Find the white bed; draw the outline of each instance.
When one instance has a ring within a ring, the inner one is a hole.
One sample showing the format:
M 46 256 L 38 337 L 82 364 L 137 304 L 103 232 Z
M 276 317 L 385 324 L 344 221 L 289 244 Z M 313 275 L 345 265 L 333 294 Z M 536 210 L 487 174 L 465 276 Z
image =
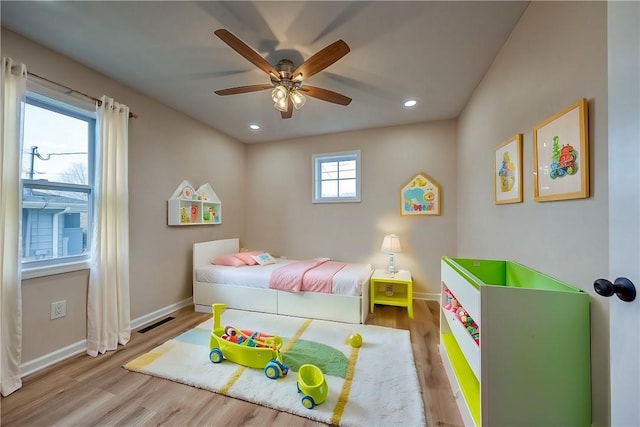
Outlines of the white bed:
M 229 308 L 352 323 L 365 323 L 369 308 L 369 281 L 372 271 L 371 264 L 348 264 L 334 276 L 333 285 L 335 293 L 291 292 L 268 289 L 268 275 L 258 274 L 260 270 L 272 270 L 285 262 L 269 266 L 239 267 L 212 266 L 211 262 L 215 257 L 239 252 L 239 239 L 229 239 L 197 243 L 193 247 L 193 298 L 196 312 L 211 312 L 211 303 L 225 303 Z M 353 280 L 357 280 L 357 285 L 349 284 Z M 232 270 L 234 275 L 228 275 Z

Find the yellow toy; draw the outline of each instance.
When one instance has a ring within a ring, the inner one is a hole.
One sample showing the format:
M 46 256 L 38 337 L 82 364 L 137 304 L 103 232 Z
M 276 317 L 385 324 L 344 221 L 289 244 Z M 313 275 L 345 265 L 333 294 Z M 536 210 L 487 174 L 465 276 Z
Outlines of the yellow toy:
M 361 335 L 357 333 L 354 333 L 349 336 L 346 343 L 355 348 L 359 348 L 363 345 L 363 340 Z
M 252 331 L 238 329 L 231 326 L 221 327 L 220 322 L 220 315 L 227 305 L 223 304 L 212 304 L 214 322 L 209 345 L 210 351 L 209 358 L 214 363 L 220 363 L 225 359 L 244 366 L 264 370 L 266 376 L 271 379 L 276 379 L 281 376 L 287 376 L 288 368 L 283 364 L 280 352 L 283 340 L 278 336 Z
M 328 387 L 323 372 L 317 366 L 310 364 L 305 364 L 300 366 L 297 376 L 297 388 L 299 393 L 303 393 L 305 395 L 301 398 L 301 402 L 306 409 L 311 409 L 316 405 L 323 403 L 325 401 L 328 394 Z
M 181 207 L 180 209 L 181 215 L 180 219 L 181 223 L 188 223 L 189 221 L 189 219 L 187 213 L 187 208 L 185 207 Z

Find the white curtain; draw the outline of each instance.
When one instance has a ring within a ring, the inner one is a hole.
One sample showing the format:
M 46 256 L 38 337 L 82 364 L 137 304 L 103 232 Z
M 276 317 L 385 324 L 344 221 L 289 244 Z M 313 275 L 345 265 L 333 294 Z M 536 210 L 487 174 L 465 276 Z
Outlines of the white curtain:
M 129 230 L 128 207 L 128 131 L 129 109 L 126 105 L 120 104 L 103 95 L 102 101 L 97 110 L 97 124 L 95 188 L 96 193 L 91 267 L 88 292 L 87 315 L 87 354 L 95 356 L 117 348 L 118 344 L 124 345 L 130 340 L 129 270 Z
M 22 348 L 22 323 L 20 233 L 21 203 L 20 169 L 22 146 L 22 121 L 26 88 L 27 70 L 24 64 L 14 65 L 10 58 L 2 58 L 1 82 L 2 114 L 0 125 L 2 134 L 0 154 L 0 272 L 1 279 L 0 314 L 1 321 L 0 342 L 1 394 L 5 397 L 21 387 L 20 368 Z

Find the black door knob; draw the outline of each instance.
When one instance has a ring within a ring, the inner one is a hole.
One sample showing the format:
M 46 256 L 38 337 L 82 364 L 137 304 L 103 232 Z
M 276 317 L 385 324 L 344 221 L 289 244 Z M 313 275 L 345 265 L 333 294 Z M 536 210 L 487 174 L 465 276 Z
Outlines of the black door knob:
M 622 301 L 630 302 L 634 300 L 636 296 L 636 292 L 634 284 L 629 279 L 622 277 L 615 279 L 613 285 L 608 279 L 598 279 L 594 281 L 594 288 L 597 293 L 602 296 L 609 297 L 615 293 Z

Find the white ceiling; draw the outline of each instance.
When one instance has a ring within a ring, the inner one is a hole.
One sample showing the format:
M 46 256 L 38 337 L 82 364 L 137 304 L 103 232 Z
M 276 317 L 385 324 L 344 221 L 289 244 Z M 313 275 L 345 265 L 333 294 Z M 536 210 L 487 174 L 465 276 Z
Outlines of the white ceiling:
M 344 131 L 456 118 L 528 5 L 525 1 L 373 2 L 352 1 L 222 2 L 180 2 L 4 1 L 0 1 L 2 26 L 44 45 L 246 143 L 261 142 Z M 218 28 L 226 28 L 273 64 L 286 57 L 298 65 L 321 49 L 339 39 L 347 43 L 352 51 L 334 64 L 304 82 L 354 98 L 347 107 L 309 98 L 303 109 L 294 111 L 292 119 L 282 120 L 267 91 L 220 97 L 212 91 L 237 86 L 268 83 L 270 78 L 212 34 Z M 409 98 L 418 99 L 418 105 L 408 110 L 402 103 Z M 260 124 L 261 130 L 252 132 L 248 127 L 252 123 Z

